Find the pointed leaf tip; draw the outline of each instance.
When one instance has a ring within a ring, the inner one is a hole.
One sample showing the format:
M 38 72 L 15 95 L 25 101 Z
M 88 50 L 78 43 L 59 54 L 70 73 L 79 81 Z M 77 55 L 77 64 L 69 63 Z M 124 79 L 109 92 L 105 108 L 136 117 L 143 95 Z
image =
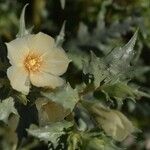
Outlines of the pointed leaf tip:
M 137 39 L 138 31 L 139 30 L 137 30 L 129 41 L 122 49 L 124 49 L 127 55 L 130 55 L 128 54 L 132 53 L 134 47 Z
M 25 19 L 25 15 L 26 7 L 30 4 L 27 3 L 23 8 L 21 14 L 19 24 L 19 31 L 17 35 L 16 34 L 17 39 L 19 37 L 23 37 L 23 36 L 28 34 L 29 33 L 27 29 L 26 30 Z
M 60 0 L 61 6 L 63 10 L 65 7 L 65 5 L 66 1 L 64 0 Z
M 64 42 L 65 32 L 66 21 L 64 21 L 59 34 L 56 38 L 56 45 L 58 46 L 62 46 L 63 42 Z

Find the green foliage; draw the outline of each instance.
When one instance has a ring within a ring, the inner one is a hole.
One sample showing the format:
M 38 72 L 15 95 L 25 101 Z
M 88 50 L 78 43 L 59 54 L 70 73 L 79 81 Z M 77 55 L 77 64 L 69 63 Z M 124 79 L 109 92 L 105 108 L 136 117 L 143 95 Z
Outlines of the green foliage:
M 92 53 L 91 55 L 91 59 L 88 65 L 85 64 L 85 66 L 83 69 L 84 74 L 93 74 L 94 78 L 94 83 L 96 88 L 99 87 L 101 82 L 102 82 L 103 80 L 104 84 L 108 83 L 110 84 L 115 82 L 118 80 L 125 79 L 130 67 L 131 60 L 133 59 L 133 53 L 134 55 L 133 47 L 134 47 L 137 36 L 137 32 L 136 32 L 129 42 L 123 47 L 114 49 L 103 58 L 102 59 L 97 57 Z M 126 66 L 123 65 L 126 64 Z
M 67 71 L 63 76 L 68 83 L 64 86 L 54 90 L 43 88 L 31 87 L 29 95 L 25 96 L 20 93 L 13 90 L 10 86 L 6 73 L 9 64 L 8 60 L 0 61 L 0 81 L 1 91 L 0 120 L 4 122 L 0 127 L 0 145 L 0 149 L 6 149 L 11 147 L 16 148 L 18 142 L 16 136 L 20 138 L 20 149 L 25 149 L 30 150 L 38 147 L 41 143 L 38 141 L 31 143 L 29 136 L 25 141 L 26 145 L 21 141 L 26 135 L 25 129 L 27 134 L 32 136 L 33 140 L 38 139 L 47 143 L 52 143 L 52 147 L 57 150 L 61 144 L 61 140 L 66 144 L 64 149 L 73 150 L 121 150 L 116 146 L 126 142 L 126 138 L 131 138 L 131 134 L 137 136 L 138 145 L 141 149 L 146 147 L 147 133 L 132 133 L 136 131 L 132 123 L 124 114 L 130 117 L 134 124 L 141 128 L 145 129 L 149 128 L 149 110 L 150 108 L 148 99 L 150 98 L 149 92 L 149 76 L 150 66 L 149 68 L 150 26 L 149 20 L 150 14 L 150 4 L 148 0 L 132 0 L 134 1 L 126 0 L 92 0 L 80 0 L 72 2 L 61 0 L 57 2 L 55 1 L 35 0 L 27 9 L 29 10 L 26 20 L 30 21 L 29 23 L 35 22 L 35 30 L 36 32 L 41 30 L 50 34 L 55 35 L 59 34 L 56 38 L 56 46 L 65 48 L 68 52 L 67 54 L 72 61 Z M 26 29 L 25 16 L 25 11 L 28 4 L 25 5 L 20 16 L 20 23 L 17 18 L 18 9 L 22 6 L 18 3 L 7 1 L 0 2 L 0 15 L 1 19 L 0 26 L 0 33 L 2 36 L 2 41 L 12 39 L 19 22 L 19 31 L 16 37 L 19 38 L 31 33 L 31 29 Z M 20 116 L 20 121 L 11 124 L 10 119 L 12 114 Z M 13 142 L 9 143 L 6 135 L 15 137 Z M 136 142 L 136 138 L 135 141 L 126 146 L 128 148 Z M 15 128 L 9 129 L 9 125 L 15 125 Z M 129 42 L 125 42 L 131 37 L 131 33 L 133 35 Z M 59 15 L 60 4 L 62 9 Z M 8 128 L 4 127 L 7 122 Z M 30 112 L 27 117 L 26 112 Z M 4 97 L 12 96 L 6 99 Z M 39 124 L 37 126 L 30 124 Z M 11 132 L 5 132 L 6 129 Z M 17 127 L 17 133 L 15 132 Z
M 77 149 L 80 150 L 84 150 L 86 146 L 86 149 L 89 150 L 119 150 L 121 149 L 116 146 L 115 145 L 113 141 L 107 137 L 102 133 L 94 131 L 90 131 L 92 132 L 80 133 L 73 132 L 71 133 L 70 134 L 67 140 L 68 142 L 68 150 L 73 150 Z
M 63 121 L 61 122 L 59 122 L 48 125 L 44 127 L 38 128 L 36 128 L 32 126 L 28 129 L 27 130 L 29 134 L 40 139 L 40 140 L 44 140 L 46 142 L 51 141 L 53 144 L 55 148 L 58 144 L 58 143 L 60 136 L 64 135 L 62 134 L 66 134 L 65 133 L 64 129 L 66 129 L 70 128 L 73 124 L 71 122 Z
M 130 87 L 130 85 L 126 83 L 133 73 L 133 67 L 131 66 L 132 62 L 134 59 L 134 55 L 135 53 L 133 49 L 137 36 L 137 32 L 136 32 L 131 39 L 124 47 L 116 48 L 109 52 L 105 57 L 99 58 L 92 52 L 91 53 L 91 58 L 89 62 L 85 62 L 83 67 L 83 71 L 85 75 L 89 75 L 89 83 L 92 83 L 92 76 L 91 78 L 92 74 L 94 78 L 93 81 L 95 87 L 98 91 L 102 91 L 106 96 L 107 100 L 109 100 L 112 98 L 118 100 L 123 100 L 127 98 L 133 99 L 134 100 L 138 97 L 143 96 L 143 94 L 139 92 L 137 88 L 135 87 Z
M 107 85 L 102 87 L 102 91 L 109 96 L 109 99 L 114 98 L 117 100 L 123 100 L 127 98 L 129 98 L 133 100 L 136 100 L 134 99 L 138 96 L 140 96 L 140 95 L 137 90 L 136 88 L 133 88 L 129 86 L 125 83 L 121 82 L 118 82 L 111 85 Z

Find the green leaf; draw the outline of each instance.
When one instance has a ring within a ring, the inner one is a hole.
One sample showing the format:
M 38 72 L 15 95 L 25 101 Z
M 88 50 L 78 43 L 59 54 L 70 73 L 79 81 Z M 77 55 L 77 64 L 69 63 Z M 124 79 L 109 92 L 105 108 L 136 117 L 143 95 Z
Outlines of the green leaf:
M 139 90 L 137 86 L 131 86 L 126 83 L 127 82 L 121 82 L 119 81 L 113 84 L 108 84 L 101 87 L 101 91 L 106 95 L 106 99 L 109 100 L 112 98 L 117 99 L 115 100 L 119 100 L 118 103 L 121 99 L 121 101 L 127 99 L 127 98 L 133 100 L 134 102 L 136 98 L 139 99 L 141 97 L 145 97 L 150 98 L 150 97 L 149 93 L 147 93 L 140 91 Z
M 62 105 L 65 109 L 70 109 L 71 112 L 74 108 L 79 99 L 78 93 L 76 89 L 74 89 L 69 85 L 71 84 L 67 84 L 67 85 L 64 86 L 66 87 L 61 88 L 54 92 L 48 93 L 43 93 L 45 92 L 41 93 L 50 100 Z
M 126 79 L 127 74 L 129 74 L 130 68 L 131 70 L 130 64 L 133 58 L 134 54 L 133 48 L 135 44 L 137 36 L 137 32 L 136 32 L 128 43 L 123 47 L 117 48 L 112 50 L 107 56 L 103 58 L 98 58 L 92 51 L 91 54 L 91 58 L 89 62 L 84 62 L 83 71 L 84 74 L 89 74 L 94 76 L 94 84 L 97 89 L 100 85 L 108 83 L 112 83 L 111 84 L 115 82 L 119 79 L 123 80 Z
M 118 100 L 124 100 L 126 98 L 135 99 L 137 93 L 137 89 L 131 88 L 131 87 L 126 84 L 128 83 L 118 82 L 116 83 L 115 83 L 111 85 L 107 85 L 102 87 L 102 92 L 103 90 L 105 94 L 106 92 L 109 96 L 110 97 L 114 98 Z
M 11 113 L 18 115 L 18 113 L 14 106 L 14 101 L 12 97 L 10 97 L 4 100 L 0 103 L 0 120 L 4 121 L 6 124 Z
M 65 133 L 64 129 L 67 129 L 71 127 L 72 126 L 73 126 L 72 122 L 62 121 L 63 122 L 59 122 L 48 125 L 44 127 L 37 128 L 33 128 L 32 126 L 28 129 L 27 130 L 29 134 L 35 137 L 40 139 L 41 140 L 46 142 L 51 141 L 53 144 L 55 148 L 58 144 L 58 143 L 60 136 L 64 135 L 62 134 L 66 134 Z

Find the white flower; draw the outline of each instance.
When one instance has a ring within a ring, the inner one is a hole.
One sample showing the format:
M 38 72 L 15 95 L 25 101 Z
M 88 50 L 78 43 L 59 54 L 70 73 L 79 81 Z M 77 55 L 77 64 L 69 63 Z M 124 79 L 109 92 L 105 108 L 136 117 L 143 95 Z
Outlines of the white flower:
M 30 85 L 30 81 L 34 86 L 41 87 L 46 87 L 55 88 L 60 86 L 63 85 L 64 81 L 63 79 L 59 77 L 61 75 L 66 72 L 68 65 L 70 61 L 67 56 L 63 49 L 57 47 L 53 38 L 41 32 L 37 34 L 27 35 L 21 38 L 18 38 L 8 43 L 6 43 L 8 50 L 8 57 L 10 62 L 12 66 L 7 70 L 7 74 L 10 81 L 12 87 L 16 90 L 21 92 L 25 94 L 29 94 Z

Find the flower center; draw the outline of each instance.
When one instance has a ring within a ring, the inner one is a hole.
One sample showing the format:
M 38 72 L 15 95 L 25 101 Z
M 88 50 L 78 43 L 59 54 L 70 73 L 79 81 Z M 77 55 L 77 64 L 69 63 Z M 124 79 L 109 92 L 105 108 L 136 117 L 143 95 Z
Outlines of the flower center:
M 30 72 L 35 72 L 39 71 L 40 68 L 42 63 L 42 58 L 38 55 L 33 54 L 29 54 L 25 59 L 24 64 L 25 68 Z

